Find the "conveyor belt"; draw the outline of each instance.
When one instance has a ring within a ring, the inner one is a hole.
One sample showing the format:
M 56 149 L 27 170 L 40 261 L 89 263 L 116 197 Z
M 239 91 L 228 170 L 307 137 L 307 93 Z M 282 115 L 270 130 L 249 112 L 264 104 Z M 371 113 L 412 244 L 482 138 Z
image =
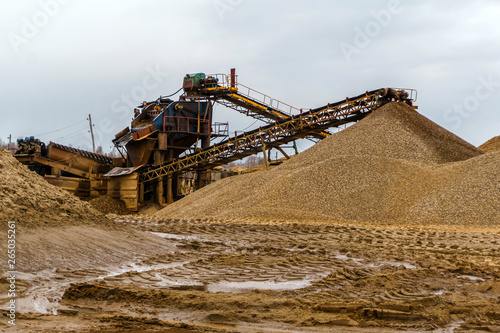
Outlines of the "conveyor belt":
M 112 158 L 108 157 L 104 155 L 90 152 L 59 144 L 52 142 L 50 142 L 49 147 L 52 146 L 59 149 L 66 151 L 70 153 L 84 157 L 100 163 L 103 164 L 107 164 L 111 165 L 113 162 Z
M 355 97 L 351 98 L 298 114 L 226 140 L 210 147 L 156 167 L 145 170 L 140 176 L 140 181 L 145 182 L 160 178 L 179 171 L 195 167 L 200 169 L 200 165 L 206 168 L 227 163 L 237 159 L 260 152 L 264 146 L 277 146 L 324 130 L 331 127 L 337 127 L 344 124 L 360 120 L 375 108 L 390 101 L 411 102 L 403 92 L 399 94 L 388 94 L 388 91 L 395 92 L 395 90 L 389 88 L 370 91 Z
M 300 113 L 300 109 L 294 107 L 251 88 L 240 83 L 235 84 L 235 86 L 228 85 L 227 80 L 221 77 L 221 84 L 216 85 L 212 84 L 203 85 L 195 90 L 194 96 L 192 91 L 186 95 L 186 98 L 201 96 L 210 97 L 218 103 L 227 107 L 254 118 L 270 124 L 276 121 L 288 118 L 294 114 Z
M 270 106 L 247 96 L 244 96 L 239 93 L 229 93 L 231 94 L 222 95 L 220 98 L 216 99 L 216 102 L 246 115 L 263 121 L 263 122 L 270 123 L 290 117 L 290 115 L 276 108 Z

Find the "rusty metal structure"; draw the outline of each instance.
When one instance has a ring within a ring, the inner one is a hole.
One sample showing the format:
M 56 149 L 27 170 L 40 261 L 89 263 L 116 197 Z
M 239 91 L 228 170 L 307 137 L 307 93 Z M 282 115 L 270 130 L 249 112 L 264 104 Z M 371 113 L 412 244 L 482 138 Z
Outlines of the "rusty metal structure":
M 407 92 L 394 90 L 389 88 L 371 91 L 356 97 L 305 112 L 301 110 L 299 114 L 254 130 L 234 137 L 217 144 L 162 165 L 150 168 L 141 173 L 140 180 L 144 182 L 152 181 L 176 172 L 194 167 L 202 170 L 225 164 L 268 149 L 276 148 L 291 141 L 303 138 L 314 133 L 320 133 L 329 128 L 360 120 L 373 110 L 390 101 L 410 102 Z
M 46 146 L 43 142 L 33 137 L 18 140 L 18 149 L 14 155 L 17 160 L 26 165 L 32 170 L 44 177 L 49 183 L 61 187 L 78 196 L 85 199 L 107 194 L 107 180 L 103 175 L 113 168 L 113 159 L 106 156 L 66 146 L 51 142 Z
M 76 194 L 77 190 L 61 177 L 71 175 L 80 179 L 77 189 L 82 187 L 82 183 L 88 182 L 89 197 L 106 194 L 123 200 L 131 210 L 137 210 L 142 202 L 155 201 L 163 205 L 171 203 L 179 197 L 190 192 L 186 183 L 199 189 L 212 181 L 212 170 L 230 162 L 261 152 L 265 153 L 275 148 L 288 158 L 282 146 L 302 138 L 322 139 L 330 135 L 328 129 L 358 121 L 377 108 L 391 101 L 413 105 L 418 93 L 412 89 L 382 88 L 313 109 L 305 110 L 294 107 L 239 83 L 234 68 L 229 75 L 221 74 L 208 75 L 201 73 L 186 75 L 183 82 L 183 93 L 177 101 L 161 97 L 154 101 L 144 102 L 134 110 L 134 117 L 129 127 L 117 133 L 113 142 L 124 158 L 112 160 L 103 156 L 51 143 L 46 147 L 39 144 L 34 148 L 28 144 L 14 155 L 22 162 L 43 173 L 49 182 L 67 188 Z M 241 134 L 229 135 L 228 123 L 213 123 L 213 107 L 215 103 L 262 121 L 265 125 Z M 222 141 L 215 143 L 215 139 L 222 137 Z

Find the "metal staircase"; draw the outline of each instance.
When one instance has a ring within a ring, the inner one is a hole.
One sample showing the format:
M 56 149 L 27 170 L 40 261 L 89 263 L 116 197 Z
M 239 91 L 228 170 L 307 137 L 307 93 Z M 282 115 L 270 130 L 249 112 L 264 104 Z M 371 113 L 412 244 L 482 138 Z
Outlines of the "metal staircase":
M 221 95 L 219 99 L 216 99 L 216 102 L 246 115 L 263 121 L 269 123 L 287 118 L 295 114 L 300 113 L 300 109 L 294 107 L 255 90 L 242 84 L 237 84 L 238 92 Z
M 236 74 L 231 80 L 231 76 L 224 74 L 212 74 L 207 76 L 198 88 L 188 94 L 184 95 L 185 99 L 211 98 L 218 103 L 248 116 L 258 119 L 269 124 L 279 120 L 285 119 L 295 114 L 300 113 L 300 109 L 278 100 L 249 87 L 237 82 L 237 78 Z

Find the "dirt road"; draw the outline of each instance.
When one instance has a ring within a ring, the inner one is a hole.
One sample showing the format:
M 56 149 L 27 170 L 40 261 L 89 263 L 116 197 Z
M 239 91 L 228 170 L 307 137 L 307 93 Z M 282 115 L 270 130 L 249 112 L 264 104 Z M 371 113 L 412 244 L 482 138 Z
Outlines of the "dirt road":
M 2 326 L 6 331 L 35 332 L 119 332 L 330 332 L 334 331 L 355 332 L 427 331 L 446 332 L 469 330 L 500 331 L 500 258 L 499 254 L 500 230 L 450 227 L 403 227 L 348 223 L 335 224 L 309 223 L 262 223 L 246 221 L 180 220 L 149 221 L 145 220 L 118 220 L 118 222 L 157 235 L 172 250 L 156 256 L 138 258 L 129 265 L 82 270 L 58 269 L 23 275 L 18 284 L 25 296 L 17 302 L 23 306 L 16 327 Z

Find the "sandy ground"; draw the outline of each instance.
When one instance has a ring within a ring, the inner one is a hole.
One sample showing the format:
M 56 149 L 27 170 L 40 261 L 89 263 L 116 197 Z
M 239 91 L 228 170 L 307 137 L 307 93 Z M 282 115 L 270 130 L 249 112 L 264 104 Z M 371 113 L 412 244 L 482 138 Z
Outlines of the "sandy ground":
M 57 260 L 51 268 L 41 266 L 19 274 L 16 288 L 21 295 L 17 300 L 18 308 L 17 327 L 6 325 L 5 305 L 2 305 L 1 329 L 7 332 L 169 332 L 173 333 L 206 332 L 500 332 L 500 229 L 445 227 L 388 226 L 356 223 L 265 223 L 246 221 L 184 220 L 133 220 L 117 217 L 117 223 L 151 233 L 150 243 L 159 249 L 156 254 L 139 255 L 142 247 L 135 243 L 138 255 L 134 257 L 127 253 L 119 261 L 117 251 L 111 251 L 104 257 L 91 255 L 92 243 L 86 258 L 84 249 L 78 249 L 86 259 L 74 263 Z M 0 282 L 2 301 L 6 301 L 7 282 L 4 277 Z M 85 233 L 79 229 L 79 237 L 85 237 Z

